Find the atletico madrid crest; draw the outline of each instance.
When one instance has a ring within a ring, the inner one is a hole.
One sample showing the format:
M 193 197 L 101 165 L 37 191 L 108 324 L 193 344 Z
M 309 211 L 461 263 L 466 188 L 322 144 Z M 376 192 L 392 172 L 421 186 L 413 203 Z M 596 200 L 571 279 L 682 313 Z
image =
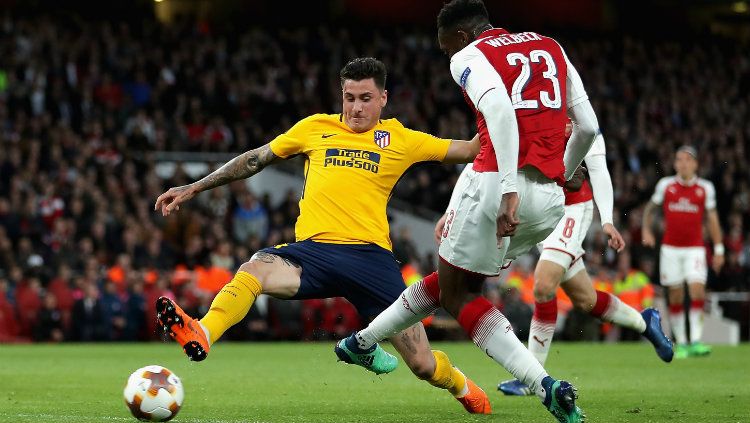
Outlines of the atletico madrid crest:
M 374 130 L 374 142 L 382 149 L 388 147 L 390 143 L 390 134 L 388 131 L 378 130 Z

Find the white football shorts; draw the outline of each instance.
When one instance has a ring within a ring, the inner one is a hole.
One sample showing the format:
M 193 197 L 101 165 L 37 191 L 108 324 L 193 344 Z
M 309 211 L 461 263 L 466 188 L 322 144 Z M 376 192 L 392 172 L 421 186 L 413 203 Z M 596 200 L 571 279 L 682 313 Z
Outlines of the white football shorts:
M 471 165 L 467 165 L 456 184 L 447 211 L 446 221 L 439 250 L 440 257 L 451 265 L 469 272 L 490 276 L 498 275 L 505 263 L 527 252 L 548 236 L 554 229 L 564 213 L 564 196 L 562 188 L 534 168 L 528 167 L 518 171 L 517 185 L 519 198 L 518 218 L 520 222 L 513 237 L 503 238 L 502 248 L 497 246 L 496 233 L 496 220 L 501 198 L 498 176 L 498 172 L 475 172 Z
M 679 285 L 685 282 L 690 283 L 705 283 L 707 278 L 707 270 L 706 251 L 704 247 L 676 247 L 662 244 L 660 252 L 660 278 L 662 286 L 674 286 Z
M 594 206 L 592 200 L 584 202 L 565 206 L 565 214 L 551 234 L 542 242 L 540 260 L 546 260 L 557 264 L 567 270 L 562 281 L 570 280 L 577 273 L 585 268 L 582 258 L 584 254 L 583 243 L 592 221 Z

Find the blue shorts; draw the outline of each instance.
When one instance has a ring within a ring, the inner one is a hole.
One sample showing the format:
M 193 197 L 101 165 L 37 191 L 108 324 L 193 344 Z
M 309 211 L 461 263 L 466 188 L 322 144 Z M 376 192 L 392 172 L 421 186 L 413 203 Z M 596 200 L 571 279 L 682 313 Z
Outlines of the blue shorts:
M 302 267 L 300 289 L 291 299 L 303 299 L 343 297 L 353 304 L 363 318 L 372 319 L 397 300 L 406 287 L 393 253 L 374 244 L 332 244 L 307 240 L 268 248 L 259 251 L 289 259 Z

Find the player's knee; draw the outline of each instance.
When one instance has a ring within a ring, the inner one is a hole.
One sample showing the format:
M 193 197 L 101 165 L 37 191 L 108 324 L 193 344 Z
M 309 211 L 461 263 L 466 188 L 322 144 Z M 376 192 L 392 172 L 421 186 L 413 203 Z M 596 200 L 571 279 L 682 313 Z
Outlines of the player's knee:
M 422 380 L 426 380 L 431 378 L 435 372 L 435 368 L 436 364 L 433 355 L 428 349 L 427 353 L 419 354 L 413 354 L 407 357 L 404 357 L 406 364 L 415 376 Z
M 597 300 L 596 293 L 592 288 L 591 292 L 581 292 L 577 291 L 573 292 L 566 292 L 570 299 L 574 307 L 579 310 L 587 313 L 591 311 L 595 305 Z
M 441 291 L 439 297 L 440 304 L 442 308 L 443 308 L 450 314 L 454 317 L 458 315 L 458 306 L 457 299 L 455 296 L 449 295 Z
M 257 262 L 251 259 L 250 261 L 245 262 L 239 267 L 238 272 L 240 271 L 248 273 L 254 276 L 262 285 L 265 278 L 265 272 L 262 266 Z
M 705 298 L 705 289 L 702 285 L 698 285 L 696 286 L 691 286 L 689 290 L 690 294 L 691 300 L 704 300 Z
M 550 301 L 555 295 L 557 285 L 557 281 L 546 272 L 542 270 L 535 270 L 534 278 L 535 276 L 533 293 L 536 301 Z
M 669 290 L 669 294 L 668 295 L 670 304 L 678 304 L 683 302 L 684 300 L 684 290 L 680 289 L 673 288 Z

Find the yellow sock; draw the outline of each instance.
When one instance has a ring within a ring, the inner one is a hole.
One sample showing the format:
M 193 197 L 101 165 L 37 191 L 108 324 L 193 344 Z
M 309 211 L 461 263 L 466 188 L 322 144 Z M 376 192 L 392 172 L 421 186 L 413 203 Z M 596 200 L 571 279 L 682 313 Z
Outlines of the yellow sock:
M 457 397 L 461 396 L 465 394 L 464 389 L 466 386 L 466 376 L 456 368 L 452 366 L 448 357 L 444 352 L 436 350 L 432 351 L 436 361 L 436 367 L 435 372 L 432 377 L 428 379 L 429 383 L 439 388 L 448 390 L 452 394 Z
M 208 312 L 200 321 L 203 326 L 208 329 L 211 345 L 222 336 L 225 331 L 235 324 L 239 322 L 246 316 L 255 300 L 262 291 L 262 286 L 259 280 L 251 274 L 243 271 L 238 271 L 232 280 L 223 287 L 213 300 L 210 308 Z

